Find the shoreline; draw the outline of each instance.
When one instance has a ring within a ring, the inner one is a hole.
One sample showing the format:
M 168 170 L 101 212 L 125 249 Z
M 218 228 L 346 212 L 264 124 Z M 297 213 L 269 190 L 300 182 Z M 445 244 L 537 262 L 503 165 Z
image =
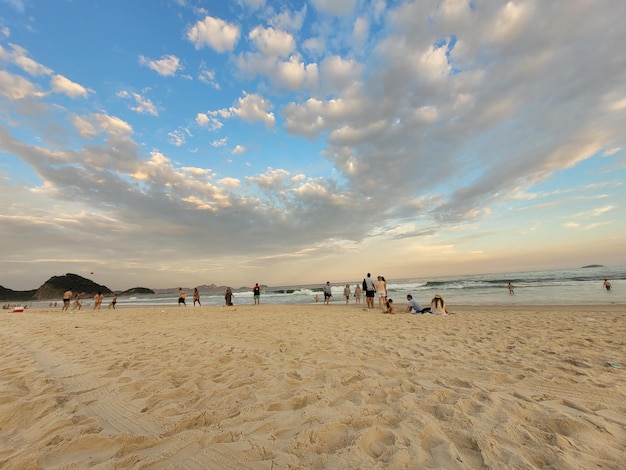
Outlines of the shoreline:
M 228 307 L 134 307 L 60 314 L 59 309 L 41 309 L 0 316 L 0 382 L 0 466 L 10 468 L 59 468 L 95 466 L 105 468 L 240 468 L 244 469 L 331 468 L 409 469 L 414 468 L 620 468 L 626 458 L 626 305 L 572 306 L 450 306 L 456 315 L 386 315 L 352 305 L 289 305 L 263 304 Z

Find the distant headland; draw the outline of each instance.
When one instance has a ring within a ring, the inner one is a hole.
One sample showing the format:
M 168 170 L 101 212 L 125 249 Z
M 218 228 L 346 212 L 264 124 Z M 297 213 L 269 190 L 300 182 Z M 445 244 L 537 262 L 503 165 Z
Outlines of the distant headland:
M 592 264 L 590 265 L 582 266 L 582 268 L 580 269 L 591 268 L 605 267 L 604 265 L 598 264 Z
M 80 294 L 84 297 L 91 297 L 98 293 L 111 296 L 114 292 L 106 286 L 98 284 L 89 279 L 83 277 L 76 274 L 68 273 L 62 276 L 54 276 L 44 283 L 39 288 L 25 291 L 17 291 L 0 286 L 0 299 L 4 301 L 16 301 L 20 302 L 29 301 L 35 301 L 61 299 L 65 291 L 70 287 L 74 294 Z M 120 296 L 178 293 L 178 288 L 158 289 L 154 290 L 143 287 L 135 287 L 122 291 L 115 291 Z M 212 284 L 197 287 L 200 292 L 204 294 L 212 294 L 223 293 L 227 286 L 219 286 Z M 249 291 L 252 288 L 246 287 L 233 288 L 233 292 Z M 193 288 L 183 288 L 187 290 L 192 290 Z M 268 286 L 260 286 L 265 289 Z

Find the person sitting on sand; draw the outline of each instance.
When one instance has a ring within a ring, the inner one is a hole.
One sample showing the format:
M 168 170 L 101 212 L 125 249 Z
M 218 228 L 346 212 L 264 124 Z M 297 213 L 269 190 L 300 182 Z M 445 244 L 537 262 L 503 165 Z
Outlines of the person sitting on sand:
M 424 308 L 414 299 L 412 295 L 408 294 L 406 297 L 408 302 L 405 312 L 413 314 L 419 314 L 430 313 L 430 307 Z
M 447 316 L 451 312 L 448 312 L 445 302 L 440 294 L 435 294 L 435 295 L 431 302 L 431 313 L 436 314 Z
M 393 299 L 388 299 L 386 302 L 386 310 L 382 313 L 391 314 L 395 314 L 395 310 L 394 306 Z

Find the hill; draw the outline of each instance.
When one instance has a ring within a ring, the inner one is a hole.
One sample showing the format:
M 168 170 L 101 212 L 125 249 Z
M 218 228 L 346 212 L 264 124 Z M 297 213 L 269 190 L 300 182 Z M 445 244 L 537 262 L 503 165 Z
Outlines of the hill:
M 4 301 L 25 301 L 32 300 L 36 290 L 20 291 L 16 291 L 0 286 L 0 298 Z
M 140 287 L 136 287 L 124 291 L 119 293 L 120 296 L 124 296 L 142 294 L 152 294 L 156 293 L 152 290 L 148 288 Z
M 75 294 L 80 293 L 88 296 L 92 296 L 100 292 L 104 294 L 112 294 L 112 291 L 107 287 L 96 283 L 79 275 L 68 273 L 63 276 L 53 276 L 36 290 L 32 298 L 34 300 L 42 300 L 57 299 L 61 298 L 66 290 L 71 289 Z

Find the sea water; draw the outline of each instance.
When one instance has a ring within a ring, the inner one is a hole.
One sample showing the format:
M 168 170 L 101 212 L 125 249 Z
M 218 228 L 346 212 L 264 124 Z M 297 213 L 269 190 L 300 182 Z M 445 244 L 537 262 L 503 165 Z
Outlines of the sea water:
M 436 293 L 441 294 L 449 306 L 460 305 L 563 305 L 626 304 L 626 266 L 612 267 L 597 267 L 557 270 L 452 276 L 430 276 L 424 272 L 413 278 L 401 279 L 386 278 L 388 287 L 388 297 L 394 299 L 398 309 L 406 303 L 406 294 L 412 294 L 421 304 L 428 304 Z M 322 302 L 324 281 L 317 285 L 269 286 L 261 293 L 261 303 L 266 304 L 304 304 L 315 303 L 314 298 L 317 294 Z M 131 306 L 177 305 L 177 292 L 168 295 L 160 294 L 118 298 L 118 307 Z M 356 284 L 362 284 L 363 276 L 332 283 L 332 304 L 346 304 L 342 293 L 347 282 L 353 295 Z M 224 294 L 211 295 L 201 294 L 202 305 L 224 305 Z M 253 304 L 252 290 L 248 292 L 234 292 L 233 304 Z M 609 279 L 613 286 L 610 292 L 603 288 L 603 279 Z M 514 295 L 510 295 L 507 286 L 510 281 L 515 286 Z M 193 305 L 193 300 L 189 294 L 187 300 L 188 307 Z M 354 297 L 350 296 L 350 304 L 354 304 Z M 105 298 L 104 308 L 108 305 Z

